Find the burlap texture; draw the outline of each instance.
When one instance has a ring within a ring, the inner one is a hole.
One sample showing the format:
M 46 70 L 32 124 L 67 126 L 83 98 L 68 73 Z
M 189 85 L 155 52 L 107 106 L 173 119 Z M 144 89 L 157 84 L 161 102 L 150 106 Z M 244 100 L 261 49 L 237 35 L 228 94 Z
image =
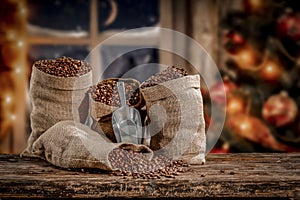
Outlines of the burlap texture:
M 43 133 L 59 121 L 68 120 L 80 121 L 81 115 L 87 115 L 83 112 L 79 112 L 79 109 L 87 91 L 92 84 L 92 73 L 91 71 L 86 74 L 79 77 L 58 77 L 42 72 L 33 65 L 31 77 L 29 94 L 32 102 L 31 123 L 32 131 L 28 140 L 28 147 L 22 152 L 21 156 L 37 156 L 32 151 L 32 145 L 40 136 Z
M 93 124 L 92 126 L 94 130 L 101 133 L 101 132 L 105 134 L 107 138 L 109 138 L 111 142 L 116 142 L 116 140 L 113 129 L 112 124 L 112 114 L 118 107 L 113 106 L 109 106 L 103 103 L 96 101 L 91 97 L 89 98 L 90 102 L 90 116 L 91 116 L 93 120 Z
M 93 121 L 92 127 L 95 131 L 104 133 L 112 142 L 117 142 L 114 133 L 112 125 L 112 113 L 119 107 L 114 106 L 110 106 L 95 100 L 90 95 L 89 99 L 90 109 L 90 116 L 92 117 Z M 127 82 L 131 83 L 135 83 L 137 89 L 138 89 L 140 84 L 137 80 L 133 79 L 115 78 L 111 78 L 113 79 L 108 79 L 101 81 L 103 82 L 112 80 L 119 81 Z M 142 103 L 142 98 L 140 94 L 140 101 L 135 105 L 133 107 L 137 108 L 141 107 Z
M 146 104 L 148 117 L 150 118 L 150 122 L 149 129 L 151 136 L 150 148 L 157 153 L 161 153 L 173 159 L 183 159 L 193 164 L 200 164 L 205 162 L 206 139 L 205 132 L 205 126 L 203 110 L 203 102 L 200 89 L 200 75 L 192 75 L 173 80 L 154 86 L 141 89 Z
M 150 160 L 154 153 L 147 147 L 143 145 L 137 145 L 125 143 L 112 143 L 104 136 L 92 130 L 88 127 L 82 124 L 68 120 L 66 121 L 62 121 L 54 125 L 39 137 L 34 143 L 32 149 L 35 155 L 38 155 L 54 165 L 64 168 L 96 168 L 106 170 L 114 170 L 111 165 L 108 159 L 108 156 L 111 151 L 116 148 L 131 149 L 137 152 L 142 152 L 146 154 Z

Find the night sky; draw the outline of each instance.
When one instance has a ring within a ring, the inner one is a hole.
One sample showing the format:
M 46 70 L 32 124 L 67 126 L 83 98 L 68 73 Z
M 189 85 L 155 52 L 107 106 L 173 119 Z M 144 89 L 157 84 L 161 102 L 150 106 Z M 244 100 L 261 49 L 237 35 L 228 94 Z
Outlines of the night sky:
M 89 21 L 90 13 L 89 15 L 90 0 L 29 0 L 27 2 L 29 9 L 29 23 L 46 28 L 61 30 L 89 30 Z M 113 23 L 106 26 L 104 24 L 111 12 L 111 4 L 109 0 L 98 0 L 98 12 L 99 30 L 103 31 L 106 30 L 117 29 L 121 30 L 128 29 L 153 26 L 157 24 L 159 20 L 158 0 L 116 0 L 117 10 L 117 16 Z

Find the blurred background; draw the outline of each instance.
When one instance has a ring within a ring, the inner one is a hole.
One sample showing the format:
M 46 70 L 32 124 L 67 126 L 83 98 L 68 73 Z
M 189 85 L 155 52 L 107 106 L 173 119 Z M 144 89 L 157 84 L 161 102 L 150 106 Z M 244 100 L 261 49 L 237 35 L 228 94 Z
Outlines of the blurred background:
M 221 101 L 221 82 L 215 81 L 214 87 L 208 88 L 203 84 L 202 90 L 205 106 L 205 119 L 207 126 L 214 126 L 214 122 L 210 117 L 210 107 L 213 102 L 221 109 L 226 108 L 226 120 L 222 134 L 212 153 L 247 152 L 294 152 L 300 150 L 300 61 L 299 57 L 300 43 L 300 2 L 292 0 L 177 0 L 15 0 L 1 0 L 0 6 L 0 153 L 19 153 L 25 148 L 27 138 L 30 133 L 30 112 L 31 108 L 28 90 L 32 63 L 36 60 L 68 56 L 78 59 L 85 59 L 93 48 L 106 39 L 115 34 L 129 29 L 145 27 L 162 27 L 179 31 L 191 37 L 204 47 L 219 68 L 225 85 L 227 102 Z M 181 45 L 161 35 L 158 28 L 152 31 L 128 35 L 117 43 L 105 45 L 94 55 L 100 66 L 106 64 L 107 60 L 132 45 L 144 44 L 153 47 L 134 51 L 120 56 L 104 72 L 104 78 L 123 76 L 126 72 L 135 66 L 150 63 L 161 63 L 165 65 L 173 65 L 184 68 L 191 73 L 196 73 L 188 62 L 177 56 L 158 49 L 164 46 Z M 207 58 L 199 56 L 190 51 L 190 56 L 200 67 L 205 63 Z M 205 68 L 202 75 L 209 78 L 213 81 L 216 73 L 213 69 Z M 143 72 L 138 72 L 137 79 L 142 82 L 147 78 Z M 154 65 L 152 71 L 158 71 Z

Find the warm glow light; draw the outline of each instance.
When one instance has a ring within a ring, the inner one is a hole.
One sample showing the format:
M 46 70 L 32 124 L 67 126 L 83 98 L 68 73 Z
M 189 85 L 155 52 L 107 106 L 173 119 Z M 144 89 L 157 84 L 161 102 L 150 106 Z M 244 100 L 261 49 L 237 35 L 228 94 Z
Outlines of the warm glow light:
M 10 30 L 8 31 L 7 32 L 7 39 L 10 40 L 14 40 L 16 37 L 16 35 L 14 31 Z
M 24 46 L 24 41 L 22 40 L 20 40 L 17 42 L 17 46 L 21 48 L 22 47 Z
M 19 64 L 15 64 L 14 66 L 14 70 L 15 74 L 21 74 L 22 73 L 24 68 L 23 64 L 17 63 Z
M 262 7 L 262 0 L 250 0 L 250 4 L 253 6 L 251 7 L 258 8 Z
M 241 69 L 253 70 L 257 70 L 258 69 L 257 65 L 259 61 L 259 58 L 257 54 L 253 48 L 248 46 L 246 46 L 237 53 L 234 57 L 234 59 L 238 65 Z
M 20 74 L 22 71 L 23 70 L 19 67 L 17 67 L 16 66 L 15 71 L 16 74 Z
M 5 102 L 6 104 L 10 104 L 12 102 L 12 98 L 11 95 L 7 94 L 5 97 Z
M 229 107 L 232 109 L 240 109 L 242 107 L 242 103 L 240 101 L 236 100 L 231 100 L 233 101 L 230 101 Z
M 10 118 L 11 118 L 12 121 L 15 121 L 16 119 L 16 115 L 15 114 L 11 114 Z
M 227 106 L 227 110 L 226 108 L 228 114 L 235 114 L 244 112 L 245 108 L 245 104 L 243 99 L 239 97 L 235 96 L 230 98 L 229 98 Z
M 241 121 L 240 128 L 243 132 L 244 131 L 248 129 L 250 128 L 248 127 L 250 127 L 248 122 L 246 121 L 242 122 Z
M 266 60 L 262 68 L 262 76 L 264 80 L 269 81 L 275 81 L 279 79 L 281 74 L 282 74 L 282 68 L 279 63 L 276 62 L 271 60 Z
M 239 56 L 240 54 L 240 58 L 241 60 L 242 58 L 243 62 L 248 62 L 246 63 L 252 62 L 253 58 L 252 60 L 252 55 L 250 51 L 245 51 L 247 50 L 240 52 Z
M 267 65 L 265 70 L 267 71 L 265 72 L 273 73 L 275 68 L 273 65 L 269 64 Z
M 27 13 L 27 9 L 25 7 L 21 7 L 20 9 L 20 13 L 21 15 L 25 15 Z

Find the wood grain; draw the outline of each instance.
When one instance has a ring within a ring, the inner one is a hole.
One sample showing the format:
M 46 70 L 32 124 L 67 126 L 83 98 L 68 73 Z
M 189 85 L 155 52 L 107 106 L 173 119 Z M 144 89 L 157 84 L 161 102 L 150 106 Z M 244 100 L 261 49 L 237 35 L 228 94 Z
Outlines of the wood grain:
M 208 155 L 206 165 L 192 165 L 189 171 L 179 175 L 175 178 L 147 179 L 137 179 L 114 176 L 98 171 L 91 172 L 71 171 L 59 169 L 44 161 L 37 159 L 28 159 L 20 158 L 15 155 L 0 155 L 0 198 L 39 198 L 43 197 L 52 198 L 101 198 L 118 198 L 125 197 L 129 198 L 136 197 L 142 198 L 153 197 L 167 198 L 172 197 L 184 198 L 207 197 L 213 198 L 220 197 L 244 197 L 259 198 L 270 197 L 293 198 L 300 198 L 300 154 L 230 154 L 218 155 L 216 154 Z

